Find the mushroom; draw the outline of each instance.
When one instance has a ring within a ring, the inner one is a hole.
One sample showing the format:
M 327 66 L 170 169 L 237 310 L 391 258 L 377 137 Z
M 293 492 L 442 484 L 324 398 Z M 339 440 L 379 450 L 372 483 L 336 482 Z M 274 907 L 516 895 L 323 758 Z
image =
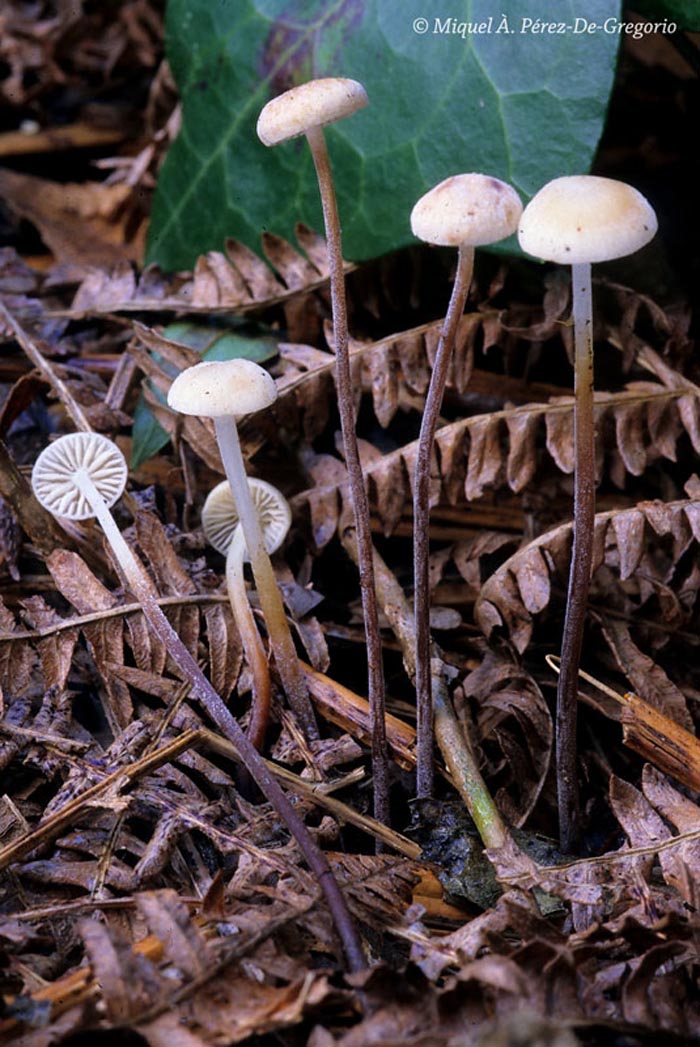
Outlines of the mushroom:
M 328 862 L 265 762 L 246 736 L 167 619 L 158 603 L 149 577 L 121 535 L 108 509 L 122 494 L 127 476 L 127 465 L 118 448 L 104 436 L 83 432 L 60 437 L 40 454 L 33 469 L 32 483 L 37 499 L 54 516 L 65 519 L 84 520 L 94 515 L 101 525 L 129 587 L 139 601 L 149 624 L 183 677 L 190 684 L 192 697 L 201 704 L 218 728 L 235 746 L 242 761 L 295 840 L 324 893 L 351 970 L 363 970 L 366 964 L 361 942 L 341 890 Z
M 201 520 L 205 535 L 212 546 L 226 557 L 226 577 L 230 602 L 253 678 L 253 699 L 248 736 L 258 750 L 262 748 L 269 719 L 271 699 L 271 690 L 268 660 L 246 594 L 243 568 L 247 552 L 237 509 L 228 481 L 223 481 L 209 493 L 202 509 Z M 291 510 L 284 496 L 272 485 L 263 480 L 250 478 L 248 485 L 264 536 L 267 551 L 270 555 L 279 548 L 287 534 L 291 523 Z
M 467 173 L 446 178 L 418 200 L 411 213 L 411 227 L 414 235 L 431 244 L 458 248 L 457 269 L 451 297 L 439 341 L 424 409 L 418 443 L 414 483 L 414 607 L 416 630 L 417 765 L 416 786 L 418 798 L 432 795 L 434 780 L 433 747 L 433 713 L 431 693 L 430 666 L 429 516 L 430 470 L 435 434 L 458 323 L 463 312 L 472 277 L 475 247 L 497 242 L 514 233 L 522 211 L 522 204 L 517 194 L 510 186 L 495 178 L 477 173 Z
M 657 229 L 657 219 L 648 201 L 635 189 L 618 181 L 595 176 L 583 175 L 558 178 L 545 185 L 525 207 L 518 231 L 521 249 L 536 257 L 572 266 L 572 306 L 574 333 L 575 398 L 574 403 L 575 481 L 573 542 L 557 694 L 556 723 L 556 757 L 560 842 L 563 850 L 572 851 L 578 843 L 579 827 L 576 727 L 578 675 L 592 562 L 595 507 L 595 429 L 594 422 L 591 263 L 619 258 L 637 251 L 652 239 Z
M 248 359 L 234 359 L 227 361 L 202 362 L 181 372 L 171 385 L 167 398 L 169 406 L 180 413 L 212 418 L 224 467 L 237 509 L 259 597 L 276 663 L 285 692 L 307 738 L 318 739 L 318 730 L 307 689 L 287 621 L 281 596 L 275 578 L 257 513 L 251 498 L 237 431 L 236 418 L 270 406 L 278 396 L 275 383 L 267 371 Z
M 340 227 L 337 204 L 323 127 L 352 114 L 369 104 L 365 89 L 355 80 L 343 78 L 321 78 L 295 87 L 268 102 L 261 112 L 257 124 L 257 135 L 266 146 L 275 145 L 305 134 L 312 154 L 320 191 L 327 242 L 336 365 L 336 380 L 345 462 L 348 472 L 354 520 L 358 543 L 360 584 L 366 636 L 375 817 L 385 824 L 389 824 L 389 773 L 386 737 L 384 683 L 369 508 L 355 431 L 354 399 L 349 356 L 347 314 Z

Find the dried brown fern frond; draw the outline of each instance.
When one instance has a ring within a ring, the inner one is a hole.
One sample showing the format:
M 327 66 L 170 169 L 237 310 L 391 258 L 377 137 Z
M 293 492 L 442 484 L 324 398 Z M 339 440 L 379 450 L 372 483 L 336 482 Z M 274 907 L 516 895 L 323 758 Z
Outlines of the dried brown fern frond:
M 508 488 L 517 495 L 531 484 L 545 459 L 567 475 L 573 471 L 573 397 L 561 397 L 544 404 L 531 404 L 463 419 L 444 426 L 437 434 L 431 495 L 433 506 L 442 501 L 455 505 L 481 498 L 486 491 Z M 613 478 L 622 484 L 626 473 L 637 476 L 660 457 L 675 461 L 678 440 L 687 433 L 695 450 L 700 451 L 700 397 L 693 391 L 666 388 L 658 383 L 633 383 L 622 392 L 596 394 L 598 467 L 601 475 L 607 463 Z M 376 512 L 386 535 L 391 535 L 411 497 L 411 487 L 417 443 L 411 442 L 366 464 L 365 474 L 373 486 Z M 297 495 L 295 501 L 308 503 L 315 542 L 320 548 L 335 532 L 347 494 L 342 464 L 338 462 L 337 476 L 328 483 L 330 469 L 325 466 L 323 483 Z
M 262 250 L 268 264 L 242 242 L 227 239 L 224 252 L 211 251 L 199 258 L 192 273 L 165 274 L 155 267 L 147 267 L 139 276 L 129 265 L 123 265 L 110 272 L 96 269 L 79 285 L 69 315 L 97 315 L 109 312 L 185 311 L 210 313 L 221 311 L 243 313 L 283 304 L 298 296 L 320 289 L 328 280 L 324 238 L 300 223 L 295 230 L 299 249 L 270 232 L 262 235 Z
M 668 503 L 657 501 L 642 502 L 630 509 L 618 510 L 596 514 L 591 600 L 602 595 L 608 608 L 631 614 L 641 608 L 653 596 L 658 597 L 660 614 L 666 629 L 681 627 L 692 612 L 697 598 L 697 581 L 676 597 L 672 592 L 677 568 L 684 552 L 700 540 L 700 503 L 693 499 Z M 484 584 L 475 607 L 475 619 L 486 636 L 490 637 L 496 629 L 502 630 L 521 654 L 530 643 L 535 617 L 549 606 L 554 583 L 564 590 L 571 550 L 572 526 L 570 522 L 554 528 L 517 551 Z

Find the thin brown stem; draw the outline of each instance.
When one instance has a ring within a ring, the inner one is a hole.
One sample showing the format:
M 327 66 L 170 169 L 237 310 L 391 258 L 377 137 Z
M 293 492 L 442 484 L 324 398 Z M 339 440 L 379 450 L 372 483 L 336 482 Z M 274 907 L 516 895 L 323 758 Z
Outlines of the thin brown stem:
M 572 290 L 575 348 L 575 395 L 574 418 L 575 458 L 575 491 L 572 553 L 561 652 L 561 667 L 557 691 L 556 726 L 556 759 L 560 844 L 563 851 L 574 852 L 579 840 L 579 813 L 576 727 L 577 715 L 578 676 L 592 563 L 595 509 L 595 434 L 593 400 L 593 358 L 591 280 L 590 264 L 585 263 L 572 266 Z
M 385 700 L 381 642 L 374 574 L 372 541 L 369 508 L 355 430 L 354 399 L 349 356 L 347 314 L 339 216 L 326 144 L 322 127 L 306 133 L 316 170 L 321 196 L 328 250 L 336 364 L 336 379 L 345 461 L 348 472 L 359 556 L 358 563 L 367 648 L 368 670 L 368 695 L 370 707 L 372 764 L 374 783 L 374 817 L 384 824 L 390 824 L 389 789 L 389 767 L 385 721 Z
M 434 731 L 430 673 L 430 598 L 429 575 L 429 537 L 431 464 L 436 430 L 458 323 L 463 312 L 473 273 L 474 248 L 462 246 L 459 251 L 457 270 L 453 290 L 439 341 L 423 415 L 418 444 L 414 484 L 414 611 L 416 632 L 415 645 L 417 724 L 417 760 L 416 791 L 419 798 L 431 797 L 434 785 Z

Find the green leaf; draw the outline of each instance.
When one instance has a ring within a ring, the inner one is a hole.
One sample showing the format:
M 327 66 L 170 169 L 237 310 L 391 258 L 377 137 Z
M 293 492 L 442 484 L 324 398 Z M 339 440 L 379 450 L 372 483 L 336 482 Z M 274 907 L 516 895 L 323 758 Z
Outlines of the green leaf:
M 234 236 L 258 251 L 261 231 L 268 229 L 290 240 L 298 219 L 322 232 L 322 217 L 311 157 L 303 138 L 268 149 L 258 141 L 255 126 L 261 108 L 274 94 L 316 75 L 348 76 L 360 80 L 369 92 L 370 106 L 326 130 L 338 191 L 346 257 L 359 260 L 376 256 L 411 242 L 409 214 L 418 197 L 447 175 L 474 170 L 502 177 L 528 198 L 551 177 L 588 171 L 601 133 L 613 78 L 619 34 L 604 31 L 602 23 L 621 14 L 618 0 L 587 0 L 584 12 L 575 0 L 558 0 L 554 16 L 537 10 L 539 18 L 564 25 L 564 32 L 538 32 L 532 0 L 456 0 L 448 9 L 429 0 L 243 0 L 213 3 L 209 0 L 169 0 L 166 50 L 183 98 L 183 127 L 163 166 L 154 203 L 148 258 L 169 269 L 191 267 L 199 253 L 221 247 L 225 236 Z M 469 33 L 462 21 L 487 30 Z M 583 31 L 582 23 L 599 26 L 594 32 Z
M 668 20 L 681 30 L 700 31 L 700 6 L 696 0 L 635 0 L 630 6 L 634 12 L 645 17 L 653 23 Z M 657 27 L 658 32 L 666 34 L 668 30 L 668 26 L 662 29 Z
M 262 364 L 278 355 L 278 342 L 273 336 L 263 333 L 244 333 L 258 330 L 243 322 L 240 331 L 233 331 L 212 325 L 183 321 L 178 321 L 167 326 L 163 332 L 165 338 L 187 346 L 201 353 L 203 360 L 220 361 L 238 358 L 246 358 Z M 141 393 L 135 407 L 132 433 L 133 439 L 130 466 L 135 469 L 160 451 L 169 440 L 169 436 L 157 420 Z M 167 398 L 149 382 L 149 388 L 161 403 L 165 404 Z M 157 361 L 164 363 L 158 354 L 153 354 Z
M 140 393 L 133 416 L 132 439 L 132 447 L 130 459 L 130 468 L 134 470 L 138 468 L 146 461 L 158 453 L 169 442 L 169 435 L 158 422 L 142 394 Z M 165 398 L 155 390 L 157 397 L 165 403 Z

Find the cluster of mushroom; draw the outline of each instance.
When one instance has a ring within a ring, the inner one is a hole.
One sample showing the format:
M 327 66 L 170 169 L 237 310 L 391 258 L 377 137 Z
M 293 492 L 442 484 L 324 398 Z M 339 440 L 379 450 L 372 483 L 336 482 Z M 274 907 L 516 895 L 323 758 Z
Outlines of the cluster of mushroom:
M 560 177 L 544 186 L 523 210 L 515 191 L 494 179 L 472 174 L 446 179 L 417 202 L 411 218 L 414 234 L 432 243 L 459 247 L 459 257 L 453 293 L 441 336 L 421 427 L 414 485 L 416 662 L 416 684 L 418 711 L 418 786 L 426 796 L 432 787 L 432 747 L 430 694 L 428 544 L 430 464 L 439 409 L 459 316 L 463 310 L 471 278 L 474 246 L 494 242 L 517 230 L 522 250 L 540 259 L 571 265 L 575 360 L 574 439 L 575 449 L 574 537 L 561 654 L 561 670 L 558 683 L 556 719 L 556 761 L 561 847 L 571 851 L 577 842 L 578 822 L 576 751 L 576 716 L 578 672 L 591 570 L 595 507 L 595 476 L 591 264 L 625 256 L 643 247 L 654 235 L 658 224 L 652 208 L 638 190 L 615 180 L 588 175 Z
M 645 245 L 656 232 L 656 218 L 649 204 L 635 189 L 617 181 L 588 175 L 557 178 L 534 195 L 524 212 L 515 189 L 485 174 L 470 173 L 453 176 L 438 184 L 417 202 L 410 217 L 414 235 L 432 244 L 458 247 L 456 277 L 437 351 L 421 424 L 414 480 L 414 613 L 416 626 L 417 796 L 430 796 L 433 786 L 433 721 L 430 672 L 429 571 L 429 490 L 436 429 L 455 336 L 471 284 L 475 247 L 492 244 L 518 231 L 521 249 L 537 258 L 571 265 L 575 360 L 575 472 L 574 541 L 562 645 L 556 719 L 556 747 L 561 841 L 566 848 L 575 845 L 577 830 L 576 750 L 575 733 L 578 670 L 591 566 L 595 502 L 592 333 L 590 264 L 628 255 Z M 331 264 L 331 282 L 339 379 L 338 388 L 346 458 L 350 472 L 360 550 L 360 567 L 370 655 L 376 625 L 367 619 L 373 603 L 364 599 L 373 583 L 368 510 L 359 464 L 354 466 L 349 370 L 343 383 L 343 367 L 347 367 L 347 329 L 337 210 L 322 127 L 367 105 L 365 90 L 355 80 L 328 78 L 301 85 L 270 101 L 261 114 L 257 130 L 262 141 L 269 146 L 306 133 L 319 177 Z M 375 694 L 382 674 L 372 684 L 370 656 L 370 693 L 375 719 L 383 715 L 383 696 Z M 375 777 L 381 756 L 375 750 Z
M 574 540 L 557 703 L 557 766 L 562 844 L 572 846 L 577 830 L 575 731 L 578 666 L 591 565 L 595 494 L 590 263 L 619 257 L 639 249 L 654 235 L 657 219 L 638 191 L 612 180 L 588 176 L 561 177 L 543 187 L 524 210 L 515 189 L 489 175 L 470 173 L 448 177 L 418 201 L 410 217 L 413 234 L 429 243 L 458 248 L 456 277 L 437 351 L 420 431 L 414 486 L 414 571 L 418 745 L 417 795 L 430 796 L 433 786 L 433 717 L 431 703 L 428 563 L 430 470 L 445 383 L 457 331 L 472 281 L 475 248 L 502 240 L 518 230 L 522 249 L 536 257 L 572 265 L 573 315 L 575 334 L 575 501 Z M 242 564 L 249 558 L 276 666 L 285 692 L 308 740 L 318 738 L 317 724 L 268 554 L 284 539 L 291 516 L 282 496 L 266 483 L 247 479 L 235 419 L 270 406 L 276 398 L 275 382 L 267 372 L 248 360 L 200 363 L 182 373 L 172 384 L 167 401 L 173 410 L 213 419 L 227 480 L 208 497 L 202 521 L 212 544 L 227 557 L 227 584 L 253 678 L 252 718 L 245 753 L 262 746 L 270 708 L 270 678 L 267 657 L 247 601 Z M 259 117 L 258 134 L 267 146 L 302 135 L 307 136 L 318 176 L 328 245 L 339 410 L 354 513 L 366 633 L 376 817 L 388 821 L 388 759 L 386 750 L 383 676 L 368 499 L 356 439 L 339 219 L 323 127 L 368 105 L 363 87 L 354 80 L 331 78 L 304 84 L 269 102 Z M 240 729 L 196 666 L 160 610 L 152 583 L 118 531 L 109 511 L 126 482 L 126 467 L 110 440 L 81 433 L 55 442 L 39 457 L 34 472 L 35 488 L 40 501 L 59 517 L 81 519 L 94 514 L 102 525 L 130 588 L 141 601 L 151 623 L 211 714 L 240 745 Z M 253 776 L 263 773 L 253 756 Z

